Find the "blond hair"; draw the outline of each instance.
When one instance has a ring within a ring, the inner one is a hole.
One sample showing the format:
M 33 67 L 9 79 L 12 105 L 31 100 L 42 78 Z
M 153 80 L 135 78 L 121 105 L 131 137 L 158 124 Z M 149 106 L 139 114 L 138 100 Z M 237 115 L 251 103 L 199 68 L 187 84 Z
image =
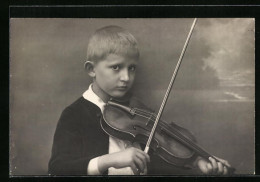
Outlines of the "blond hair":
M 87 52 L 87 61 L 97 62 L 105 58 L 110 54 L 122 55 L 124 56 L 133 57 L 137 59 L 139 58 L 139 52 L 136 39 L 135 39 L 133 35 L 126 30 L 118 26 L 116 26 L 110 25 L 112 26 L 107 26 L 99 29 L 93 34 L 89 41 Z

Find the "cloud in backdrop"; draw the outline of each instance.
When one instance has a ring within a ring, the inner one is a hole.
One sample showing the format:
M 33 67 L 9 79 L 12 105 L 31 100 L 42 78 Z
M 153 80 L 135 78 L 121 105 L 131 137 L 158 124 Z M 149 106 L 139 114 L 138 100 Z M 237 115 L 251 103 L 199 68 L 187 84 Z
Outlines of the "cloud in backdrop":
M 254 37 L 254 19 L 241 19 L 208 19 L 209 23 L 207 25 L 200 28 L 200 36 L 201 38 L 209 48 L 209 55 L 203 58 L 204 63 L 204 68 L 208 67 L 213 68 L 216 72 L 218 77 L 222 82 L 223 84 L 236 85 L 254 85 L 254 50 L 255 46 Z

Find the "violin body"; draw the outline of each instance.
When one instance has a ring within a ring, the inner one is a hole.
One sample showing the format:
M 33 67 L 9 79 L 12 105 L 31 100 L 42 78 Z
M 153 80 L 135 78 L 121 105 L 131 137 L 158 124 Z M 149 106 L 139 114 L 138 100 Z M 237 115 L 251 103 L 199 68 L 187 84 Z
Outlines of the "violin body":
M 150 111 L 126 106 L 113 102 L 109 102 L 105 107 L 102 120 L 101 118 L 101 125 L 104 131 L 111 136 L 125 140 L 133 142 L 137 142 L 141 144 L 146 144 L 153 126 L 154 122 L 155 115 Z M 156 131 L 150 146 L 154 153 L 167 162 L 173 165 L 180 167 L 184 167 L 192 161 L 196 156 L 194 150 L 184 145 L 173 136 L 172 137 L 172 132 L 177 130 L 186 138 L 191 141 L 195 142 L 194 136 L 187 130 L 173 123 L 169 124 L 161 120 L 159 125 L 157 126 Z

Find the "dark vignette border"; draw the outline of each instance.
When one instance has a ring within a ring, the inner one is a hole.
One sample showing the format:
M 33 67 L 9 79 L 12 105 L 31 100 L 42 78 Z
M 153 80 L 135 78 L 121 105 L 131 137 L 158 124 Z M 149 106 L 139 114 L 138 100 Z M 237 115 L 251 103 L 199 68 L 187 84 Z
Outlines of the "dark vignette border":
M 83 5 L 84 1 L 78 2 L 78 5 L 71 5 L 53 1 L 51 6 L 45 1 L 35 1 L 33 6 L 28 0 L 22 3 L 18 1 L 15 3 L 7 5 L 7 8 L 1 12 L 5 14 L 0 19 L 4 22 L 1 26 L 1 30 L 3 37 L 1 36 L 2 43 L 1 47 L 4 51 L 2 55 L 4 58 L 0 67 L 2 75 L 1 80 L 2 89 L 0 89 L 2 109 L 1 120 L 1 139 L 2 145 L 0 145 L 1 156 L 0 163 L 0 177 L 4 179 L 3 181 L 77 181 L 85 180 L 104 181 L 114 181 L 121 180 L 123 178 L 111 177 L 90 177 L 86 178 L 76 177 L 40 177 L 9 177 L 9 103 L 9 60 L 9 33 L 9 18 L 192 18 L 196 17 L 201 18 L 222 18 L 226 17 L 233 18 L 237 17 L 252 18 L 256 18 L 256 31 L 255 29 L 256 47 L 255 69 L 256 71 L 256 101 L 255 126 L 256 142 L 255 146 L 256 164 L 256 176 L 221 177 L 200 177 L 196 176 L 192 177 L 147 177 L 129 177 L 123 180 L 162 181 L 176 180 L 187 181 L 216 181 L 220 180 L 227 181 L 231 180 L 242 181 L 258 181 L 258 175 L 260 174 L 259 163 L 260 158 L 258 153 L 260 152 L 259 139 L 260 133 L 257 132 L 260 126 L 257 121 L 259 113 L 257 109 L 258 102 L 257 99 L 257 91 L 259 88 L 257 82 L 259 75 L 257 71 L 260 67 L 258 62 L 259 58 L 260 21 L 260 5 L 256 3 L 240 5 L 236 4 L 234 0 L 228 4 L 223 4 L 223 1 L 211 1 L 214 3 L 210 5 L 203 3 L 204 5 L 189 3 L 178 5 L 170 5 L 169 1 L 165 1 L 164 5 L 159 5 L 156 1 L 151 5 L 144 5 L 132 2 L 132 5 L 118 5 L 123 4 L 118 1 L 112 5 L 99 3 L 94 1 L 88 3 L 96 5 Z M 181 4 L 181 1 L 176 1 L 176 4 Z

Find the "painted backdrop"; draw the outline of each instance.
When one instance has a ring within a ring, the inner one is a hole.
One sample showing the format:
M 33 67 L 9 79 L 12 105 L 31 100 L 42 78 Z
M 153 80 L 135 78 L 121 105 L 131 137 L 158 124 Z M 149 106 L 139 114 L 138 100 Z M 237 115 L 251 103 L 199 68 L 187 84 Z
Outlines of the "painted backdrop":
M 133 91 L 142 101 L 157 112 L 173 71 L 176 64 L 193 20 L 189 19 L 56 19 L 52 18 L 38 19 L 24 19 L 12 18 L 10 22 L 10 175 L 46 175 L 48 162 L 50 157 L 53 137 L 57 122 L 63 109 L 79 97 L 88 87 L 91 81 L 84 70 L 83 66 L 85 61 L 87 44 L 90 36 L 96 29 L 108 25 L 119 25 L 129 30 L 138 39 L 141 55 L 136 80 Z M 227 160 L 236 168 L 238 174 L 252 174 L 254 170 L 254 107 L 255 103 L 254 66 L 254 19 L 198 19 L 172 91 L 164 112 L 163 117 L 166 121 L 174 121 L 178 124 L 190 130 L 197 138 L 200 145 L 211 153 Z

